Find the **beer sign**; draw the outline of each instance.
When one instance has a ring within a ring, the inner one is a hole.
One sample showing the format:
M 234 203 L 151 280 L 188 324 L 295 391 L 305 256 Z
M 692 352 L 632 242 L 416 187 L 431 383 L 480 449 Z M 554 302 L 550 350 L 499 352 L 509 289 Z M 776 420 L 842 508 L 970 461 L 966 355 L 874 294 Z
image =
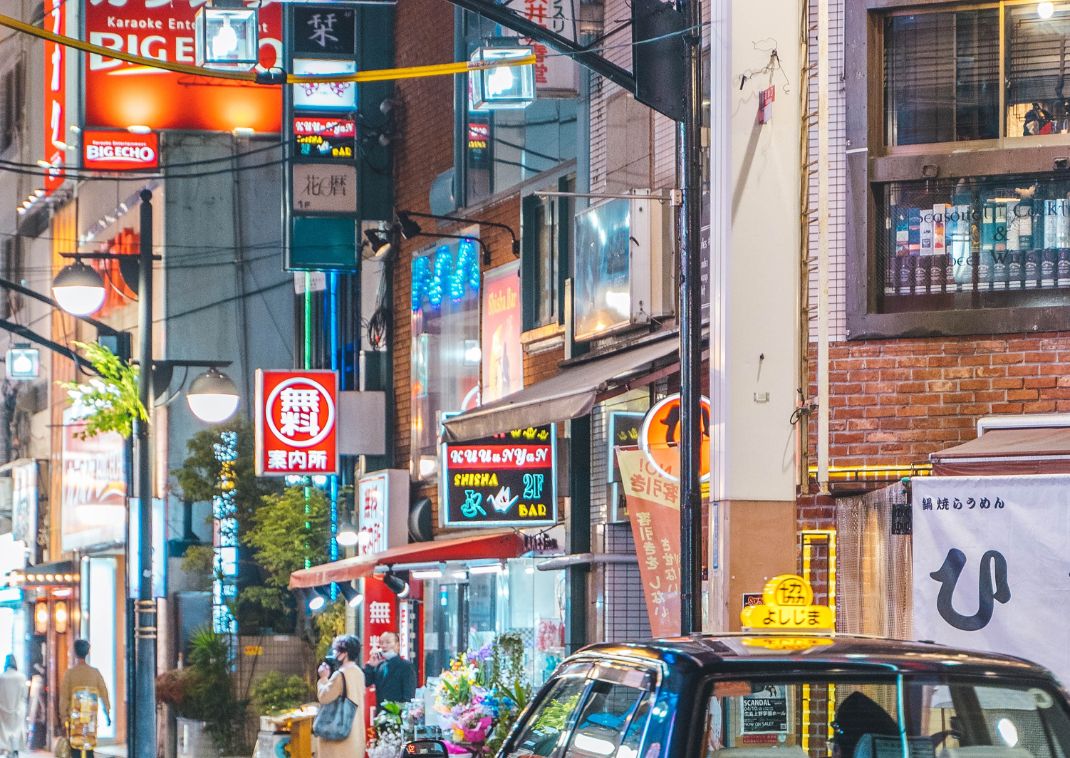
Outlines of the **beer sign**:
M 557 520 L 556 465 L 556 437 L 554 424 L 515 430 L 489 438 L 458 444 L 446 444 L 442 446 L 441 508 L 445 526 L 462 527 L 538 526 L 555 524 Z
M 334 371 L 302 371 L 258 370 L 256 374 L 256 474 L 260 476 L 325 475 L 338 473 L 337 419 L 338 376 Z

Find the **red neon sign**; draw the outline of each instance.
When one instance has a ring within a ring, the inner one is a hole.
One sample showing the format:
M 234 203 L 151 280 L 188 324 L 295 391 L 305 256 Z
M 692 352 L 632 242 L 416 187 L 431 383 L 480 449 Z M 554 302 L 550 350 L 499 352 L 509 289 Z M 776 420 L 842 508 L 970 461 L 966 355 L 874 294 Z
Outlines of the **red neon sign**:
M 256 473 L 261 476 L 320 475 L 336 474 L 338 470 L 337 424 L 338 377 L 334 371 L 292 371 L 258 370 L 256 376 Z

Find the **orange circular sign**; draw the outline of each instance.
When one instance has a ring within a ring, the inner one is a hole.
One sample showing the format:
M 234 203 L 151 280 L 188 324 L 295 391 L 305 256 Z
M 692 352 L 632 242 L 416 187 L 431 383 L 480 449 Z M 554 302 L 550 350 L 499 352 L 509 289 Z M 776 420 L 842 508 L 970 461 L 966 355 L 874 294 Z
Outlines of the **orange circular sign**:
M 680 480 L 680 473 L 681 395 L 676 393 L 660 401 L 649 410 L 644 418 L 639 437 L 640 448 L 657 471 L 670 480 L 676 482 Z M 710 475 L 710 440 L 711 406 L 709 399 L 702 395 L 700 399 L 701 416 L 700 423 L 700 462 L 699 471 L 702 482 L 708 482 Z

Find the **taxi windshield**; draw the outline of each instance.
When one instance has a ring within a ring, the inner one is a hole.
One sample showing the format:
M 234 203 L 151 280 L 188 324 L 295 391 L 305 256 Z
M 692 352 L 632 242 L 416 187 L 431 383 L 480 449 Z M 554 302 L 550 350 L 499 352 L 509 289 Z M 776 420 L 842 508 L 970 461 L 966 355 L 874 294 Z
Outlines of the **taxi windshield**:
M 1070 758 L 1070 720 L 1063 699 L 1047 683 L 993 679 L 900 676 L 884 678 L 735 679 L 714 681 L 707 696 L 701 753 L 704 758 Z

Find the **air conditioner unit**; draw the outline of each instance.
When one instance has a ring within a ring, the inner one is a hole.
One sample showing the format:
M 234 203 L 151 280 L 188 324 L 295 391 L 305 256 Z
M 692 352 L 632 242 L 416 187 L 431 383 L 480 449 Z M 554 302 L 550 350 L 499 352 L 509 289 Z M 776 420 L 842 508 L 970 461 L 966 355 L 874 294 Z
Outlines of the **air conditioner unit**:
M 672 212 L 667 200 L 649 199 L 649 193 L 643 191 L 644 198 L 617 198 L 603 201 L 575 214 L 574 333 L 577 340 L 586 341 L 631 328 L 671 314 L 674 309 Z

